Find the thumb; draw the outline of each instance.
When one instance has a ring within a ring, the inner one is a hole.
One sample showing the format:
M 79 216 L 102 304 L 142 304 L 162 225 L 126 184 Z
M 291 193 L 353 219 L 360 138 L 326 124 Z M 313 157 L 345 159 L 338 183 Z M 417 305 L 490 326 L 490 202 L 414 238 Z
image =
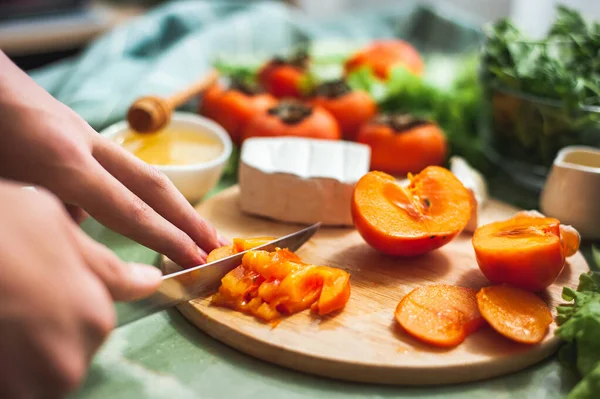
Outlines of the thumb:
M 154 266 L 135 263 L 128 263 L 124 262 L 113 253 L 105 247 L 93 240 L 82 232 L 78 231 L 80 247 L 83 258 L 95 275 L 103 282 L 115 301 L 130 301 L 140 299 L 150 295 L 157 290 L 162 281 L 162 274 L 160 270 Z

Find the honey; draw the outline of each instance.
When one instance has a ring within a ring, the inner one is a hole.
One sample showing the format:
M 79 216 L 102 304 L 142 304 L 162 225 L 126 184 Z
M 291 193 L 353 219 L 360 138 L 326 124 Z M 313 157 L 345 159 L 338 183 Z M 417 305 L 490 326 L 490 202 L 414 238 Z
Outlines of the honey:
M 145 162 L 152 165 L 186 165 L 206 163 L 215 159 L 223 152 L 224 148 L 220 140 L 209 133 L 199 134 L 197 130 L 180 127 L 169 127 L 154 133 L 139 133 L 132 131 L 125 132 L 116 137 L 116 142 L 124 148 Z

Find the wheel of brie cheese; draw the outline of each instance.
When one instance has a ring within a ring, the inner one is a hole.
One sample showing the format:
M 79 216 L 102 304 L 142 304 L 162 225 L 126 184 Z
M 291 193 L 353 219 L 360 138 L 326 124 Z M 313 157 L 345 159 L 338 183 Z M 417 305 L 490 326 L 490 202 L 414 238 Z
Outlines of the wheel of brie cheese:
M 252 138 L 245 141 L 242 148 L 239 171 L 240 199 L 241 210 L 248 213 L 290 223 L 309 224 L 320 222 L 325 225 L 352 226 L 351 207 L 351 199 L 356 182 L 369 171 L 370 157 L 370 148 L 365 145 L 351 142 L 311 139 L 292 137 L 277 137 L 275 138 Z

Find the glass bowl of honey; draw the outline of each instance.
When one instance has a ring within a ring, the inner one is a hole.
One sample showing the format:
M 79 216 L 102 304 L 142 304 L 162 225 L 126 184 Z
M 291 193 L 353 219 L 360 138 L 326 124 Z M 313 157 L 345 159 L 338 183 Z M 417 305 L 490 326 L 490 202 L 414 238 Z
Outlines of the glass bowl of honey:
M 232 153 L 232 143 L 230 137 L 222 127 L 211 120 L 195 114 L 183 112 L 174 112 L 168 125 L 159 131 L 152 133 L 139 133 L 130 129 L 127 121 L 121 121 L 103 130 L 101 134 L 119 145 L 137 157 L 165 174 L 190 203 L 194 203 L 202 199 L 217 184 Z

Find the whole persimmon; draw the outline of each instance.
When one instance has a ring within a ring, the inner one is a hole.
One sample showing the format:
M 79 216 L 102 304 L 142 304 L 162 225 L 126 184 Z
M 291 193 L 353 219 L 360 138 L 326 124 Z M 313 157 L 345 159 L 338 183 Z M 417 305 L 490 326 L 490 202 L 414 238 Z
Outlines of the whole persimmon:
M 228 132 L 234 143 L 239 144 L 243 130 L 251 118 L 257 113 L 263 111 L 276 103 L 276 99 L 256 85 L 249 85 L 237 80 L 233 80 L 228 88 L 221 85 L 217 84 L 207 90 L 200 105 L 199 113 L 213 120 L 219 124 Z
M 470 218 L 472 203 L 470 193 L 456 177 L 447 169 L 436 166 L 429 166 L 415 176 L 409 174 L 409 183 L 407 187 L 398 183 L 393 176 L 377 171 L 369 172 L 359 180 L 354 190 L 351 208 L 354 224 L 358 232 L 369 245 L 382 253 L 398 256 L 416 256 L 440 247 L 448 243 L 465 228 Z
M 301 89 L 301 82 L 305 75 L 308 67 L 309 59 L 308 55 L 302 51 L 288 58 L 280 57 L 275 57 L 263 65 L 258 72 L 258 80 L 266 90 L 274 96 L 279 98 L 290 97 L 299 98 L 302 96 Z
M 248 124 L 244 131 L 242 139 L 244 140 L 251 137 L 267 137 L 290 136 L 320 139 L 339 140 L 341 136 L 339 128 L 337 123 L 333 116 L 321 107 L 303 103 L 299 101 L 290 99 L 283 100 L 272 107 L 254 116 Z
M 472 239 L 478 265 L 487 279 L 496 284 L 505 283 L 515 287 L 534 292 L 543 290 L 552 284 L 563 270 L 566 257 L 575 254 L 579 246 L 579 235 L 573 228 L 563 229 L 559 220 L 551 218 L 520 212 L 508 220 L 495 222 L 479 227 L 475 232 Z
M 374 74 L 381 79 L 387 79 L 392 69 L 398 66 L 403 66 L 412 73 L 419 76 L 423 74 L 424 68 L 424 63 L 418 51 L 410 44 L 405 41 L 396 39 L 382 39 L 373 41 L 370 45 L 362 49 L 349 58 L 345 64 L 345 72 L 349 73 L 354 70 L 365 66 L 371 68 Z
M 366 92 L 358 90 L 354 90 L 343 80 L 336 80 L 323 83 L 316 87 L 311 103 L 322 107 L 331 113 L 338 123 L 341 131 L 342 137 L 346 140 L 354 141 L 361 126 L 375 116 L 377 112 L 377 106 L 375 102 Z
M 417 173 L 426 167 L 432 165 L 441 165 L 446 158 L 448 149 L 446 137 L 441 129 L 434 122 L 404 114 L 381 114 L 362 126 L 359 131 L 357 137 L 358 142 L 369 145 L 371 149 L 371 170 L 377 170 L 396 175 L 405 175 L 409 173 Z

